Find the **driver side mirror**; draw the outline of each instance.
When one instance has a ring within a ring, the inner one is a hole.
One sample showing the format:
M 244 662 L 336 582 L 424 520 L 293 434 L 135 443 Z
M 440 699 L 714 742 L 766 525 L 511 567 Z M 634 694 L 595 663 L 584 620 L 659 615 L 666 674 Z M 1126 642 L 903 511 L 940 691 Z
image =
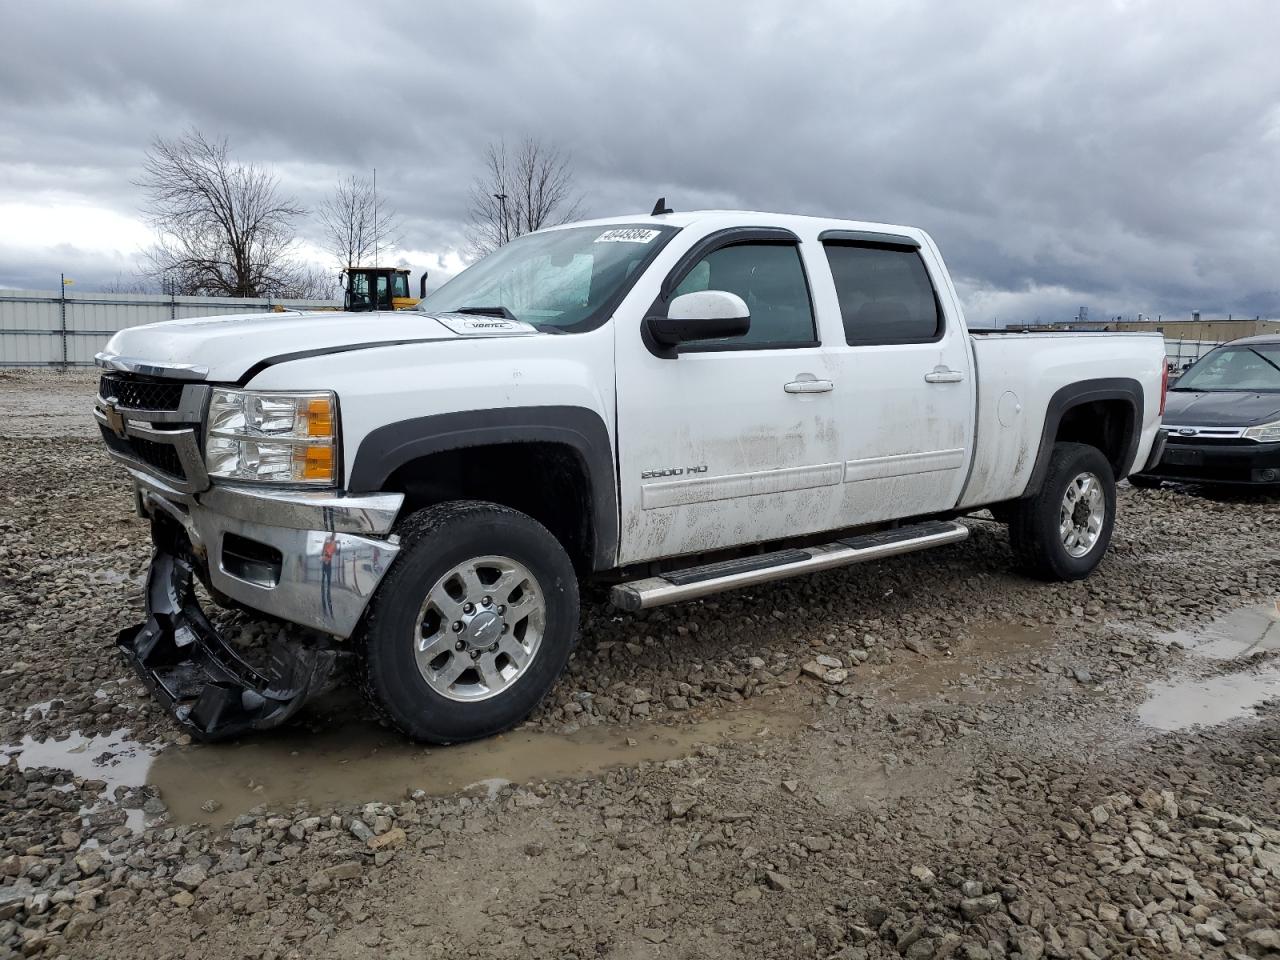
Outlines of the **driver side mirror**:
M 645 327 L 648 334 L 656 344 L 669 350 L 674 357 L 674 347 L 683 342 L 743 336 L 750 330 L 750 313 L 745 301 L 737 294 L 718 290 L 705 290 L 677 296 L 670 302 L 666 316 L 651 316 L 646 318 Z

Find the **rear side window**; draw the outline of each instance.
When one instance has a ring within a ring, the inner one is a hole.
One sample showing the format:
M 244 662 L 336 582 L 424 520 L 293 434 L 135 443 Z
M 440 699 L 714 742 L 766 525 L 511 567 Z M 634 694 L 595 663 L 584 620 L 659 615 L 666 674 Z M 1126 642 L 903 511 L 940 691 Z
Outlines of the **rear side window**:
M 812 345 L 816 342 L 815 325 L 806 278 L 796 245 L 792 243 L 751 242 L 722 247 L 710 253 L 690 268 L 673 292 L 672 297 L 705 290 L 720 290 L 738 294 L 747 304 L 751 318 L 749 331 L 744 337 L 688 342 L 683 347 L 763 348 Z
M 915 250 L 845 243 L 825 243 L 825 249 L 834 280 L 848 345 L 920 343 L 934 341 L 941 336 L 943 326 L 937 298 L 923 261 Z

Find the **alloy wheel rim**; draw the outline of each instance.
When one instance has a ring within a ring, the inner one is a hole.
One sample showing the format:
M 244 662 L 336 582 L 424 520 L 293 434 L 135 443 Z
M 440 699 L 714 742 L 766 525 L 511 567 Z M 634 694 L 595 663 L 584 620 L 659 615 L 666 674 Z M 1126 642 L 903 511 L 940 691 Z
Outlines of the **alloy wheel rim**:
M 1060 510 L 1059 531 L 1062 543 L 1068 554 L 1074 558 L 1083 557 L 1092 550 L 1100 538 L 1106 515 L 1106 499 L 1100 479 L 1092 472 L 1082 472 L 1072 479 L 1065 490 Z
M 450 700 L 469 702 L 484 700 L 505 692 L 525 674 L 538 653 L 545 630 L 546 606 L 542 589 L 528 568 L 511 558 L 493 555 L 474 558 L 454 566 L 429 589 L 418 613 L 413 638 L 416 663 L 424 680 L 434 692 Z

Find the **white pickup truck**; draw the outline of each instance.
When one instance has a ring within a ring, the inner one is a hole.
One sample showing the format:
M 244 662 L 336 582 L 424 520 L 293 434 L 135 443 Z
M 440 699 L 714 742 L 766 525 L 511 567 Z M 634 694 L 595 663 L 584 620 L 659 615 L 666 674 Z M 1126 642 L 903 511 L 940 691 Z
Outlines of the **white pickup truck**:
M 209 739 L 281 723 L 327 682 L 339 651 L 355 652 L 367 694 L 409 736 L 440 744 L 490 735 L 523 720 L 553 685 L 576 643 L 581 578 L 610 581 L 615 605 L 629 611 L 962 540 L 968 531 L 956 518 L 986 507 L 1009 527 L 1013 556 L 1026 572 L 1047 579 L 1080 579 L 1100 562 L 1112 534 L 1116 481 L 1158 460 L 1165 363 L 1160 335 L 1009 333 L 967 330 L 955 289 L 931 238 L 919 229 L 821 218 L 741 212 L 662 213 L 566 225 L 522 236 L 448 281 L 411 312 L 266 314 L 173 321 L 119 331 L 98 359 L 103 371 L 96 413 L 108 451 L 135 479 L 139 513 L 151 519 L 155 550 L 147 592 L 147 621 L 118 638 L 138 673 L 191 733 Z M 194 575 L 215 600 L 315 628 L 317 643 L 294 642 L 257 665 L 209 624 L 195 596 Z

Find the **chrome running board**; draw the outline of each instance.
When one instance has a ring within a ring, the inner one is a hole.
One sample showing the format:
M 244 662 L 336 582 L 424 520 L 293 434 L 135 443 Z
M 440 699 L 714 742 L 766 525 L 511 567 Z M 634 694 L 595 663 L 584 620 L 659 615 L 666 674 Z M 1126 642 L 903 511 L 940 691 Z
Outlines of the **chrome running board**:
M 611 593 L 612 602 L 622 610 L 635 611 L 795 576 L 912 552 L 961 541 L 968 537 L 968 528 L 957 522 L 930 521 L 843 539 L 817 546 L 784 550 L 689 568 L 614 586 Z

